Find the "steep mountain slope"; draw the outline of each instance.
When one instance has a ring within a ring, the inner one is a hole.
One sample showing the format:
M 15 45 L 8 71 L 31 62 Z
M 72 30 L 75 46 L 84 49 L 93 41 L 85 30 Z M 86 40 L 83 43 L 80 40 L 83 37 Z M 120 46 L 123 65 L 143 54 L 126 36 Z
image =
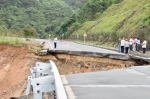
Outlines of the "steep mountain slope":
M 80 27 L 82 23 L 87 22 L 85 21 L 89 21 L 96 20 L 105 10 L 113 4 L 117 4 L 123 1 L 124 0 L 88 0 L 77 13 L 72 15 L 69 19 L 70 20 L 66 20 L 61 26 L 58 32 L 56 33 L 58 34 L 62 34 L 62 32 L 65 33 L 66 38 L 67 37 L 71 34 L 72 34 L 72 32 Z
M 124 0 L 124 1 L 118 4 L 114 4 L 110 7 L 95 21 L 88 21 L 81 25 L 83 26 L 81 27 L 72 34 L 72 38 L 73 37 L 77 34 L 82 34 L 86 32 L 88 36 L 87 38 L 92 39 L 93 36 L 91 35 L 95 35 L 95 38 L 100 39 L 105 39 L 106 37 L 110 37 L 109 40 L 115 39 L 115 40 L 119 37 L 126 37 L 135 36 L 139 36 L 143 37 L 139 34 L 143 32 L 143 31 L 146 32 L 148 31 L 145 31 L 145 26 L 147 30 L 150 22 L 150 1 L 148 0 Z M 115 38 L 110 38 L 113 37 Z

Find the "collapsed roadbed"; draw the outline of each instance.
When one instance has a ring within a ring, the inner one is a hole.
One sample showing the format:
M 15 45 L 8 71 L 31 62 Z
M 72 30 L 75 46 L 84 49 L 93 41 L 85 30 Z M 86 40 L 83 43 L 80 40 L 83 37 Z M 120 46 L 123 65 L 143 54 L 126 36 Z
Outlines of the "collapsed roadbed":
M 42 56 L 38 56 L 33 53 L 30 49 L 32 48 L 26 46 L 22 47 L 17 47 L 9 45 L 3 45 L 0 45 L 0 86 L 1 90 L 0 91 L 0 95 L 1 99 L 11 99 L 9 98 L 15 99 L 15 97 L 17 97 L 25 95 L 27 82 L 27 78 L 30 74 L 30 73 L 29 69 L 34 66 L 35 62 L 38 61 L 45 62 L 49 60 L 53 60 L 55 62 L 58 69 L 61 75 L 65 75 L 79 73 L 91 72 L 100 71 L 104 71 L 112 69 L 120 68 L 124 69 L 129 67 L 132 66 L 146 65 L 149 63 L 142 60 L 138 61 L 131 59 L 127 56 L 123 56 L 119 55 L 115 56 L 115 54 L 109 54 L 86 52 L 64 51 L 65 52 L 55 51 L 48 52 L 48 55 Z

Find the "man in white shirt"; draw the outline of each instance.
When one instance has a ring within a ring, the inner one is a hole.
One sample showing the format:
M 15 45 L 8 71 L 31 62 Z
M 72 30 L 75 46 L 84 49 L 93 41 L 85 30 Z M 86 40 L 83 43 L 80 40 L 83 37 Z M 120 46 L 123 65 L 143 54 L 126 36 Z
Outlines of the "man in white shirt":
M 146 52 L 146 48 L 147 42 L 144 38 L 144 40 L 142 44 L 143 54 L 147 53 Z
M 125 53 L 124 52 L 125 41 L 124 38 L 122 38 L 121 43 L 121 53 Z
M 55 37 L 54 40 L 54 48 L 58 47 L 57 46 L 57 37 Z

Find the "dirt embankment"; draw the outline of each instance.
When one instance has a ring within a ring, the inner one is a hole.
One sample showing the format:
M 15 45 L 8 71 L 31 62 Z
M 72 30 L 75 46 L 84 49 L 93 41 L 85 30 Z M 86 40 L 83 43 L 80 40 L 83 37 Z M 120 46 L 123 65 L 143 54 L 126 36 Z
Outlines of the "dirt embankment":
M 104 58 L 85 57 L 79 56 L 70 55 L 60 54 L 51 55 L 43 56 L 37 56 L 28 49 L 32 47 L 16 47 L 8 45 L 0 45 L 0 99 L 9 99 L 12 97 L 18 97 L 24 95 L 25 95 L 26 88 L 27 82 L 27 76 L 31 75 L 29 69 L 34 66 L 36 61 L 40 61 L 45 62 L 49 60 L 53 60 L 56 64 L 59 70 L 60 74 L 64 75 L 65 74 L 82 73 L 86 72 L 90 72 L 102 70 L 107 70 L 117 68 L 125 68 L 128 66 L 133 66 L 138 65 L 135 61 L 129 60 L 131 61 L 124 61 L 112 59 Z
M 80 73 L 91 72 L 106 70 L 115 69 L 121 68 L 124 69 L 130 66 L 135 66 L 140 65 L 135 61 L 131 60 L 125 61 L 113 59 L 105 58 L 88 57 L 77 56 L 73 55 L 60 54 L 56 54 L 52 57 L 53 56 L 43 56 L 41 60 L 41 61 L 45 62 L 49 59 L 51 58 L 56 64 L 61 75 L 70 74 Z
M 8 99 L 12 96 L 19 96 L 25 93 L 27 78 L 27 77 L 30 73 L 29 68 L 33 66 L 36 60 L 35 55 L 28 50 L 28 48 L 22 47 L 15 47 L 8 45 L 0 45 L 0 99 Z

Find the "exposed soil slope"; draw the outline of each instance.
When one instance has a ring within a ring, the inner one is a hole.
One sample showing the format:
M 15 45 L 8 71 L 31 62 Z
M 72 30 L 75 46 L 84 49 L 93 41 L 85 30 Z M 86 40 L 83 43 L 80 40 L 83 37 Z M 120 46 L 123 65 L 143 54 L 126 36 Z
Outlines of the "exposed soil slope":
M 0 45 L 0 99 L 8 99 L 13 96 L 15 97 L 20 96 L 23 94 L 24 94 L 26 88 L 27 76 L 28 76 L 30 72 L 29 73 L 29 68 L 33 66 L 35 62 L 36 61 L 35 56 L 32 52 L 31 54 L 30 52 L 27 48 L 23 47 L 15 47 L 8 45 Z

